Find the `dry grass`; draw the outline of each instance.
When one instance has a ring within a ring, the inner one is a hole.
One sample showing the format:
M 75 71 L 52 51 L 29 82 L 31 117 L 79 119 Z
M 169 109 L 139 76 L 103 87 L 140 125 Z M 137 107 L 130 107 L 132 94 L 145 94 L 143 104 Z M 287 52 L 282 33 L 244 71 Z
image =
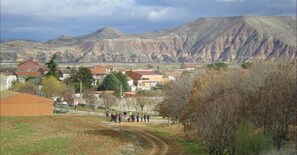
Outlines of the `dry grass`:
M 102 126 L 98 123 L 104 119 L 97 116 L 43 116 L 41 117 L 13 117 L 9 118 L 7 117 L 1 118 L 1 150 L 0 154 L 105 154 L 107 151 L 109 154 L 113 154 L 118 150 L 129 142 L 128 140 L 117 132 Z

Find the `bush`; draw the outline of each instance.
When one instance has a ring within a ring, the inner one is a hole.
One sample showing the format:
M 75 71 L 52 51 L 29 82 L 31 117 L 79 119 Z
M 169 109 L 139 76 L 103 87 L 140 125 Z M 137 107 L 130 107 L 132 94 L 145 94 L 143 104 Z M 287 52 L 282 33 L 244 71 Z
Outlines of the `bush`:
M 239 126 L 237 133 L 236 131 L 235 142 L 235 154 L 246 155 L 258 155 L 262 152 L 266 150 L 272 146 L 272 138 L 264 135 L 261 131 L 255 129 L 251 121 L 243 121 Z
M 207 65 L 208 70 L 209 69 L 218 70 L 227 70 L 228 69 L 228 65 L 226 63 L 222 62 L 218 62 L 211 64 Z
M 245 62 L 241 64 L 241 66 L 243 69 L 247 69 L 251 67 L 252 67 L 252 62 Z

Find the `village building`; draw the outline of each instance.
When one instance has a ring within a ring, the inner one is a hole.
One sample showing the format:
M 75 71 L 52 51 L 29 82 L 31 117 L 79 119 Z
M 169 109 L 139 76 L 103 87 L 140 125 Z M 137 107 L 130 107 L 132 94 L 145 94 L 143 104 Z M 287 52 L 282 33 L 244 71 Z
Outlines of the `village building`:
M 91 72 L 93 76 L 93 80 L 94 78 L 95 80 L 93 84 L 94 85 L 99 85 L 98 81 L 99 82 L 101 82 L 106 76 L 108 74 L 113 71 L 114 71 L 114 67 L 111 65 L 97 65 L 91 68 L 90 69 Z
M 174 81 L 178 79 L 177 78 L 182 74 L 182 72 L 174 71 L 164 71 L 163 74 L 164 74 L 164 78 L 166 78 L 170 81 Z
M 17 81 L 17 77 L 14 75 L 7 75 L 1 74 L 0 77 L 1 81 L 0 82 L 0 91 L 11 89 L 13 85 L 13 83 Z
M 33 116 L 48 115 L 52 115 L 53 113 L 53 101 L 49 99 L 42 97 L 34 95 L 23 93 L 16 92 L 8 90 L 3 90 L 5 91 L 1 91 L 0 100 L 0 107 L 1 105 L 0 112 L 0 116 Z
M 18 64 L 17 69 L 15 73 L 15 74 L 17 77 L 17 81 L 20 82 L 25 82 L 25 79 L 29 77 L 37 77 L 39 78 L 48 72 L 48 68 L 46 66 L 42 66 L 39 62 L 31 60 L 25 60 L 27 61 L 22 61 Z
M 125 72 L 127 76 L 133 79 L 133 83 L 139 91 L 140 90 L 148 90 L 152 88 L 157 86 L 157 84 L 163 83 L 163 75 L 155 71 L 149 70 L 130 70 Z

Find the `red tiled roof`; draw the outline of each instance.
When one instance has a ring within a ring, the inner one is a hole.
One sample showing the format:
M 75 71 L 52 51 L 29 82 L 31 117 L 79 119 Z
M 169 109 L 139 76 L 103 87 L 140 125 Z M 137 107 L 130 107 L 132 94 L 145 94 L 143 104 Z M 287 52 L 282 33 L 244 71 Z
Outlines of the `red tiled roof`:
M 19 66 L 25 63 L 30 61 L 31 62 L 39 66 L 41 66 L 39 63 L 39 62 L 31 60 L 24 60 L 26 61 L 22 61 L 17 65 Z
M 98 67 L 96 68 L 92 68 L 90 69 L 92 74 L 94 75 L 97 74 L 107 74 L 107 71 L 105 67 L 100 68 Z
M 111 65 L 98 65 L 94 66 L 94 67 L 90 69 L 93 75 L 94 74 L 106 74 L 109 72 L 106 70 L 111 69 L 113 69 L 113 66 Z
M 14 73 L 18 76 L 42 76 L 41 72 L 37 71 L 31 72 L 22 72 L 18 71 Z

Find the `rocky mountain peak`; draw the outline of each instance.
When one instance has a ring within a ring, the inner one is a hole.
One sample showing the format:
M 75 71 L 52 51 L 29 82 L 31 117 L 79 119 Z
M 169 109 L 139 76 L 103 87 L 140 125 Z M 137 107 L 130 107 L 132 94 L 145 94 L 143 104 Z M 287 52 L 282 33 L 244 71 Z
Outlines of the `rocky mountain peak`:
M 207 63 L 217 61 L 223 61 L 233 63 L 238 63 L 246 61 L 259 61 L 263 60 L 282 61 L 289 62 L 297 59 L 296 40 L 297 33 L 296 30 L 296 17 L 286 16 L 238 16 L 236 17 L 216 17 L 202 18 L 184 25 L 168 30 L 138 35 L 127 35 L 111 27 L 105 27 L 92 33 L 81 36 L 71 37 L 64 36 L 45 43 L 35 43 L 29 42 L 17 43 L 9 42 L 1 43 L 1 61 L 5 62 L 14 61 L 25 58 L 35 57 L 42 61 L 49 59 L 53 53 L 58 51 L 58 62 L 82 62 L 86 63 L 95 62 L 190 62 Z
M 126 35 L 122 32 L 109 26 L 105 27 L 103 27 L 103 28 L 96 31 L 92 33 L 82 36 L 81 39 L 88 39 L 92 40 L 105 39 L 113 39 L 118 38 L 122 36 L 124 36 Z

